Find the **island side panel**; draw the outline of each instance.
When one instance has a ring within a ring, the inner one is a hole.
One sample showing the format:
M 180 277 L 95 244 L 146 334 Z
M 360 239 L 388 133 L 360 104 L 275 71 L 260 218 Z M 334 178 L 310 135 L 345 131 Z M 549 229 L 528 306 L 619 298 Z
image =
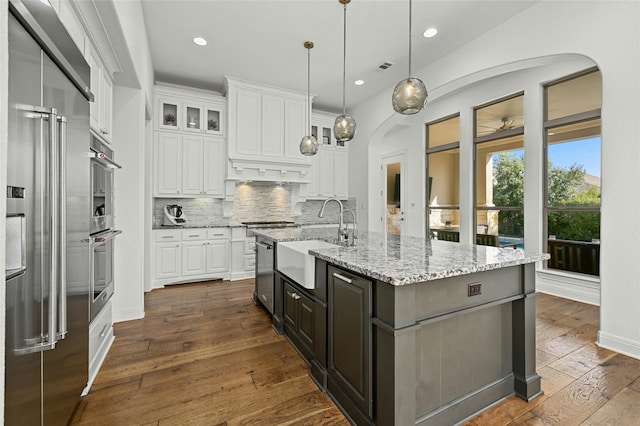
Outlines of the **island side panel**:
M 416 285 L 410 285 L 397 287 L 384 282 L 376 281 L 374 295 L 374 332 L 375 350 L 374 354 L 376 395 L 375 402 L 375 411 L 376 423 L 382 425 L 397 425 L 414 424 L 416 416 L 416 367 L 418 363 L 416 359 L 416 328 L 411 326 L 415 325 L 416 308 L 415 297 Z
M 528 281 L 531 277 L 525 277 L 524 265 L 403 286 L 394 286 L 376 281 L 374 293 L 375 373 L 376 392 L 375 415 L 377 424 L 417 424 L 430 425 L 455 423 L 485 408 L 494 402 L 514 393 L 514 373 L 517 369 L 514 352 L 521 350 L 514 343 L 517 323 L 526 323 L 525 330 L 535 330 L 535 317 L 519 315 L 516 305 L 525 299 L 524 289 L 534 287 Z M 533 340 L 533 353 L 517 354 L 523 369 L 535 383 L 535 345 Z M 471 294 L 470 287 L 480 283 L 480 293 Z M 521 340 L 531 344 L 531 336 L 526 332 Z
M 515 379 L 515 393 L 524 400 L 529 401 L 542 394 L 540 376 L 536 373 L 535 322 L 536 311 L 535 306 L 536 301 L 535 286 L 535 264 L 531 263 L 522 267 L 522 280 L 524 284 L 524 298 L 513 302 L 513 351 L 514 355 L 513 368 Z

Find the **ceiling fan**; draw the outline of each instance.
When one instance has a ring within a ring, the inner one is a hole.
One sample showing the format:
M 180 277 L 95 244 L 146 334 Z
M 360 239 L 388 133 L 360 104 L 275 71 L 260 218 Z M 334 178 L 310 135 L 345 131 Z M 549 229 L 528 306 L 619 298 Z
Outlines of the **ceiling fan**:
M 515 120 L 511 119 L 507 116 L 501 116 L 500 120 L 502 124 L 498 127 L 478 124 L 478 127 L 488 129 L 484 131 L 487 133 L 497 133 L 516 128 Z

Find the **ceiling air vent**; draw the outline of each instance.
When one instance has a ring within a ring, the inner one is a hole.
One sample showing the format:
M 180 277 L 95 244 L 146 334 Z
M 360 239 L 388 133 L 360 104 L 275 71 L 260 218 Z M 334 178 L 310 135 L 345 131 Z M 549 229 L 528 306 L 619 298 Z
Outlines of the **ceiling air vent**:
M 392 66 L 394 65 L 392 64 L 394 63 L 386 61 L 388 62 L 384 62 L 375 68 L 377 69 L 375 70 L 381 71 L 386 70 Z

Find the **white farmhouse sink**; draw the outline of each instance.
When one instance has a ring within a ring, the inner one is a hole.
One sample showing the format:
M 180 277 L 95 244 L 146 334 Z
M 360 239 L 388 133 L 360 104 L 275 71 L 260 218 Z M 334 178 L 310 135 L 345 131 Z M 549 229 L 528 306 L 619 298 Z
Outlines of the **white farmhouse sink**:
M 322 240 L 307 240 L 305 241 L 296 241 L 277 243 L 277 270 L 286 275 L 305 288 L 311 289 L 315 289 L 315 257 L 307 253 L 311 249 L 317 249 L 337 247 L 339 246 Z

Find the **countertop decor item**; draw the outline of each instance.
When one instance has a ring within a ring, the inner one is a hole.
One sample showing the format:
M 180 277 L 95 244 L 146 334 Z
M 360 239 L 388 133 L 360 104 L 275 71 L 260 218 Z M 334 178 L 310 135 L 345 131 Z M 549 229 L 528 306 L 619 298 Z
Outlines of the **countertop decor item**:
M 428 95 L 426 88 L 422 80 L 416 77 L 411 77 L 411 33 L 412 21 L 411 17 L 412 5 L 411 0 L 409 0 L 409 76 L 397 83 L 392 95 L 392 102 L 394 110 L 399 113 L 405 115 L 412 115 L 417 113 L 423 109 L 426 103 Z
M 351 0 L 338 0 L 343 6 L 344 11 L 343 16 L 344 16 L 343 23 L 343 69 L 343 109 L 342 114 L 335 118 L 333 129 L 337 142 L 345 142 L 353 139 L 355 134 L 357 125 L 355 119 L 346 113 L 345 106 L 345 91 L 346 69 L 346 5 L 350 3 Z
M 308 156 L 312 156 L 317 154 L 319 145 L 316 138 L 312 135 L 311 128 L 311 123 L 310 114 L 311 109 L 310 86 L 310 51 L 314 46 L 313 42 L 309 41 L 304 42 L 304 46 L 307 50 L 308 54 L 308 75 L 307 100 L 308 104 L 307 111 L 307 122 L 305 127 L 309 130 L 309 134 L 303 137 L 300 144 L 300 151 L 303 155 Z

